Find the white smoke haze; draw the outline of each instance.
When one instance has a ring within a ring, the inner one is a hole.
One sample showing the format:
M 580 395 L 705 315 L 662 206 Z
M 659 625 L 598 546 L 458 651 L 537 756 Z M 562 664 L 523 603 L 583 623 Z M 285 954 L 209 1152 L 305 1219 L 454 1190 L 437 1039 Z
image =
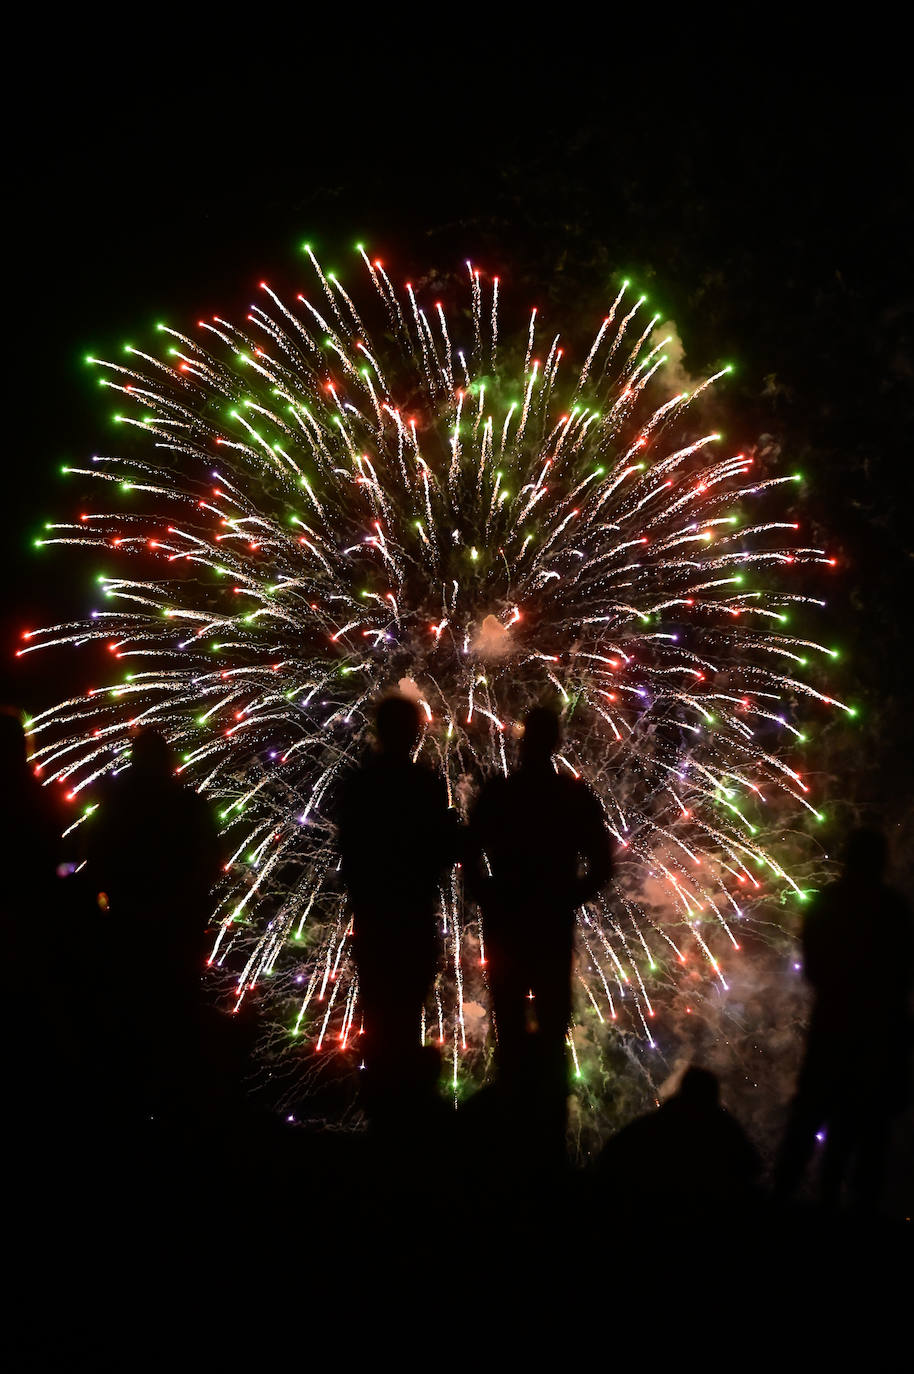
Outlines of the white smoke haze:
M 399 680 L 397 684 L 397 688 L 401 695 L 417 703 L 422 700 L 422 692 L 418 685 L 412 678 L 404 677 Z
M 743 948 L 726 960 L 725 976 L 729 989 L 708 990 L 688 1014 L 684 996 L 678 994 L 669 1008 L 675 1019 L 674 1030 L 681 1043 L 686 1064 L 695 1062 L 713 1071 L 720 1079 L 722 1104 L 735 1115 L 769 1163 L 780 1139 L 786 1108 L 795 1090 L 809 1005 L 809 993 L 801 973 L 796 948 L 783 937 L 773 947 L 750 935 L 742 939 Z
M 695 1064 L 713 1071 L 720 1081 L 722 1104 L 738 1119 L 770 1168 L 781 1136 L 800 1065 L 810 998 L 795 945 L 782 933 L 773 946 L 753 932 L 740 931 L 742 948 L 721 961 L 728 989 L 710 984 L 697 964 L 668 988 L 650 1028 L 657 1045 L 653 1051 L 640 1039 L 617 1030 L 621 1022 L 600 1026 L 583 996 L 576 1009 L 575 1046 L 584 1076 L 571 1105 L 569 1135 L 581 1163 L 595 1156 L 604 1141 L 636 1116 L 653 1110 L 676 1093 L 687 1068 Z
M 654 375 L 654 381 L 661 390 L 665 390 L 669 397 L 685 392 L 691 394 L 703 379 L 693 377 L 684 365 L 685 348 L 679 334 L 675 321 L 671 320 L 657 326 L 650 336 L 649 343 L 651 348 L 661 344 L 667 361 Z
M 513 646 L 509 630 L 505 628 L 494 614 L 488 614 L 482 622 L 471 641 L 471 649 L 482 658 L 491 659 L 499 659 L 511 652 Z
M 489 1022 L 488 1009 L 479 1001 L 468 1000 L 463 1003 L 463 1010 L 464 1020 L 468 1037 L 478 1041 L 482 1043 L 489 1029 Z

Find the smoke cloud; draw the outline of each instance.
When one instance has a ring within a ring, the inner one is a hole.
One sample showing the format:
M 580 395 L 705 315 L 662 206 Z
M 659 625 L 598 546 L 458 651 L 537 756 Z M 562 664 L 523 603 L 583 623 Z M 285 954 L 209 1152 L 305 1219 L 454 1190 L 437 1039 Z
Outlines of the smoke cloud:
M 684 365 L 685 348 L 680 337 L 675 321 L 670 321 L 657 326 L 650 337 L 649 344 L 651 348 L 659 344 L 663 345 L 663 352 L 669 361 L 655 374 L 654 380 L 671 397 L 684 392 L 692 393 L 702 380 L 693 377 Z
M 486 659 L 498 659 L 509 653 L 513 649 L 510 633 L 493 614 L 486 616 L 471 642 L 471 647 L 475 653 Z

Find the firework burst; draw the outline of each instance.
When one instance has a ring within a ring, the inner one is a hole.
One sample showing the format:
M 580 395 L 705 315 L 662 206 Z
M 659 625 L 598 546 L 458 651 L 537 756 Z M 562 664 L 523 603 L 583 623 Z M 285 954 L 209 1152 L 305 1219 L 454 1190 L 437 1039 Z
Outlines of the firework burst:
M 614 889 L 579 914 L 579 1024 L 631 1033 L 652 1046 L 656 999 L 686 965 L 720 988 L 757 902 L 803 892 L 769 838 L 796 813 L 820 816 L 797 762 L 805 708 L 842 707 L 804 674 L 832 652 L 788 629 L 800 564 L 831 562 L 823 550 L 800 546 L 796 528 L 770 501 L 797 477 L 767 474 L 701 426 L 700 394 L 723 374 L 671 395 L 658 317 L 622 285 L 581 364 L 570 369 L 557 334 L 542 335 L 536 309 L 517 339 L 499 338 L 499 284 L 469 264 L 449 312 L 408 283 L 403 291 L 359 248 L 371 287 L 361 308 L 375 320 L 373 338 L 345 287 L 306 248 L 316 290 L 288 305 L 265 282 L 243 325 L 215 316 L 186 334 L 160 325 L 164 349 L 97 365 L 135 439 L 124 456 L 100 454 L 76 471 L 105 483 L 120 509 L 48 527 L 40 543 L 92 544 L 126 567 L 97 577 L 102 604 L 87 620 L 30 633 L 20 652 L 98 639 L 107 643 L 117 679 L 40 714 L 30 725 L 40 776 L 88 803 L 73 825 L 89 820 L 93 784 L 126 766 L 132 730 L 155 725 L 176 745 L 184 778 L 216 804 L 226 844 L 225 872 L 213 898 L 211 968 L 231 983 L 233 1007 L 260 988 L 294 1050 L 350 1047 L 360 1029 L 357 977 L 348 956 L 349 919 L 337 872 L 333 819 L 336 788 L 362 755 L 373 700 L 396 685 L 418 700 L 425 725 L 420 751 L 444 775 L 452 804 L 464 813 L 481 778 L 509 767 L 512 734 L 528 706 L 548 698 L 562 706 L 566 743 L 556 765 L 588 780 L 599 798 L 618 853 Z M 441 898 L 442 967 L 420 1031 L 449 1048 L 455 1085 L 486 1061 L 485 933 L 454 876 Z

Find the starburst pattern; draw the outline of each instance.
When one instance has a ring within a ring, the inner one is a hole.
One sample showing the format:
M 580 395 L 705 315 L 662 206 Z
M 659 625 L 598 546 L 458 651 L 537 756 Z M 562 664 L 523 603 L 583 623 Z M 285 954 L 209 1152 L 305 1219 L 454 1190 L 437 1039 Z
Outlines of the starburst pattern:
M 550 698 L 562 707 L 567 738 L 557 765 L 587 779 L 600 799 L 619 859 L 613 890 L 579 914 L 580 1016 L 617 1024 L 653 1043 L 654 997 L 687 962 L 721 987 L 755 902 L 779 892 L 804 897 L 771 839 L 797 812 L 820 816 L 797 763 L 806 712 L 841 705 L 804 674 L 834 652 L 790 632 L 801 565 L 831 562 L 823 550 L 800 546 L 795 522 L 779 517 L 777 490 L 797 477 L 767 473 L 702 426 L 702 393 L 723 375 L 671 395 L 659 322 L 624 283 L 575 369 L 534 311 L 519 338 L 499 339 L 499 285 L 471 265 L 448 310 L 407 284 L 403 291 L 359 248 L 372 288 L 363 309 L 377 318 L 372 338 L 349 292 L 306 248 L 318 295 L 287 305 L 265 282 L 243 325 L 213 316 L 189 334 L 162 326 L 162 356 L 131 347 L 122 365 L 93 359 L 137 441 L 74 470 L 108 485 L 119 509 L 48 527 L 39 543 L 93 544 L 126 568 L 97 577 L 103 605 L 86 621 L 29 633 L 20 652 L 100 638 L 124 675 L 42 713 L 30 725 L 40 774 L 86 804 L 73 827 L 89 819 L 93 784 L 127 764 L 131 731 L 155 725 L 177 746 L 182 776 L 218 805 L 228 858 L 213 901 L 211 967 L 231 979 L 233 1006 L 260 988 L 297 1046 L 347 1048 L 360 1029 L 357 977 L 347 954 L 349 920 L 337 873 L 332 809 L 337 785 L 363 754 L 373 700 L 395 685 L 417 698 L 426 725 L 419 750 L 445 776 L 452 804 L 463 812 L 483 776 L 509 768 L 511 736 L 529 705 Z M 443 962 L 420 1033 L 452 1047 L 454 1081 L 485 1059 L 485 932 L 454 875 L 442 898 Z

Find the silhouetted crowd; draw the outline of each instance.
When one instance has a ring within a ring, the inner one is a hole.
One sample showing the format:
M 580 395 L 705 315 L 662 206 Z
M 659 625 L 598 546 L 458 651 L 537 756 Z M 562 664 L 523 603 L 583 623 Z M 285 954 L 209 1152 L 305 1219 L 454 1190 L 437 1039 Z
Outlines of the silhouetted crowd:
M 341 789 L 337 817 L 342 878 L 348 893 L 363 1031 L 359 1041 L 361 1107 L 386 1168 L 403 1155 L 418 1178 L 416 1141 L 445 1141 L 448 1130 L 462 1132 L 501 1177 L 533 1187 L 566 1171 L 568 1055 L 576 910 L 599 896 L 613 874 L 613 858 L 601 805 L 585 783 L 554 766 L 561 736 L 558 714 L 542 706 L 527 714 L 514 772 L 485 781 L 464 825 L 450 806 L 444 780 L 417 759 L 422 730 L 415 702 L 397 694 L 377 707 L 374 748 Z M 179 780 L 168 743 L 152 729 L 136 736 L 130 764 L 100 789 L 86 844 L 61 849 L 61 810 L 30 767 L 20 719 L 0 713 L 1 829 L 6 845 L 2 935 L 8 963 L 2 1009 L 6 1075 L 13 1111 L 32 1112 L 56 1072 L 79 1084 L 74 1093 L 94 1110 L 115 1095 L 118 1111 L 132 1120 L 206 1132 L 218 1117 L 220 1089 L 208 1042 L 215 1019 L 201 995 L 209 895 L 223 860 L 213 818 L 202 796 Z M 914 930 L 908 905 L 885 881 L 886 844 L 879 831 L 859 829 L 848 840 L 842 876 L 813 897 L 802 925 L 803 966 L 813 999 L 804 1060 L 773 1175 L 774 1197 L 785 1205 L 797 1194 L 818 1152 L 817 1196 L 830 1208 L 845 1200 L 868 1212 L 878 1211 L 893 1120 L 908 1103 Z M 610 1138 L 592 1171 L 593 1206 L 618 1218 L 698 1216 L 709 1207 L 749 1206 L 761 1196 L 762 1160 L 737 1120 L 721 1106 L 718 1080 L 705 1066 L 692 1065 L 672 1097 Z M 423 1042 L 419 1026 L 442 958 L 439 895 L 455 866 L 481 917 L 495 1046 L 495 1080 L 462 1109 L 463 1121 L 453 1128 L 438 1091 L 441 1066 L 438 1048 Z

